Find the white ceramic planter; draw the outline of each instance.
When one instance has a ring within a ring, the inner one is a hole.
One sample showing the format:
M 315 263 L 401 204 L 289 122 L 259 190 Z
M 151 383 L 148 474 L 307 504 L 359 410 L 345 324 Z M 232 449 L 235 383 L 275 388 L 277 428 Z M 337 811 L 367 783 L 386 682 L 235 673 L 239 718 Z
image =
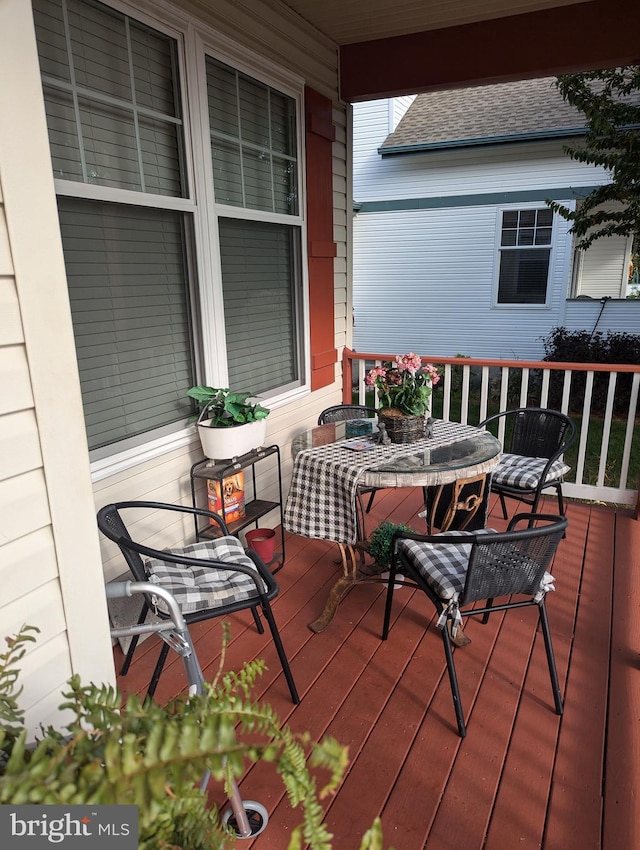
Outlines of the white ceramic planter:
M 206 457 L 215 460 L 221 460 L 236 457 L 264 445 L 266 434 L 266 418 L 255 422 L 229 427 L 214 428 L 208 427 L 206 423 L 211 420 L 207 420 L 197 425 L 203 451 Z

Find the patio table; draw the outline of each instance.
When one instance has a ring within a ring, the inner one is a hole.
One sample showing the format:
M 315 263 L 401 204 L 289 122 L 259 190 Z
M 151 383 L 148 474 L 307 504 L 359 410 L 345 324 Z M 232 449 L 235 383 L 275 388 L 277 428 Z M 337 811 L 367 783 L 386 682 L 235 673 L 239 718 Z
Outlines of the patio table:
M 489 432 L 467 425 L 435 419 L 431 437 L 408 444 L 377 445 L 357 450 L 368 442 L 366 435 L 348 439 L 347 434 L 354 424 L 346 422 L 330 423 L 310 429 L 297 436 L 292 443 L 292 452 L 295 458 L 291 484 L 284 512 L 284 526 L 287 531 L 303 536 L 334 541 L 340 547 L 343 575 L 332 589 L 322 616 L 309 626 L 314 632 L 322 631 L 331 621 L 341 599 L 352 586 L 363 579 L 358 570 L 356 546 L 358 539 L 358 487 L 430 487 L 431 503 L 428 525 L 446 491 L 444 511 L 440 513 L 439 527 L 444 531 L 459 509 L 467 511 L 469 520 L 486 504 L 486 477 L 498 464 L 501 448 L 497 439 Z M 480 487 L 478 493 L 466 500 L 459 500 L 462 485 L 478 480 Z

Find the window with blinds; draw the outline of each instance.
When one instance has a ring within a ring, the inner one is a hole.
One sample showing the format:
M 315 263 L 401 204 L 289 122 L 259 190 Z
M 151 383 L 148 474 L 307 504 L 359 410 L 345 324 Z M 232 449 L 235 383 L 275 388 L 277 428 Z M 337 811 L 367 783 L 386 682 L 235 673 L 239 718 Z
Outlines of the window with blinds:
M 186 392 L 194 376 L 189 328 L 189 307 L 186 294 L 185 237 L 182 215 L 176 212 L 96 202 L 60 197 L 59 212 L 89 446 L 94 449 L 144 433 L 180 419 L 186 420 L 192 411 Z
M 182 44 L 195 50 L 193 33 L 168 27 L 165 33 L 95 0 L 33 0 L 37 41 L 87 432 L 95 460 L 182 429 L 193 410 L 186 390 L 197 382 L 226 386 L 271 398 L 305 384 L 301 253 L 303 220 L 298 198 L 298 100 L 207 55 L 202 63 L 181 61 Z M 213 164 L 213 179 L 200 179 L 199 199 L 191 196 L 186 174 L 210 175 L 209 156 Z M 217 219 L 220 248 L 214 251 L 206 234 L 212 208 Z M 217 351 L 226 345 L 226 360 L 196 346 L 202 338 Z M 188 78 L 194 98 L 182 100 L 181 68 Z M 225 310 L 215 310 L 211 290 L 221 293 Z M 188 127 L 202 135 L 193 145 L 185 136 Z
M 176 66 L 176 41 L 141 25 L 125 15 L 88 0 L 34 0 L 34 13 L 54 175 L 58 178 L 92 184 L 179 197 L 186 196 L 182 150 L 182 120 Z
M 551 209 L 540 209 L 518 210 L 503 211 L 502 219 L 498 297 L 498 304 L 546 304 L 549 265 L 552 236 L 553 214 Z
M 276 387 L 293 385 L 300 380 L 300 352 L 296 333 L 298 309 L 297 285 L 300 263 L 299 229 L 277 224 L 220 218 L 219 224 L 229 380 L 234 389 L 256 393 L 265 393 Z
M 208 56 L 206 67 L 215 198 L 218 203 L 277 213 L 296 215 L 298 210 L 296 143 L 296 119 L 295 100 L 213 59 Z

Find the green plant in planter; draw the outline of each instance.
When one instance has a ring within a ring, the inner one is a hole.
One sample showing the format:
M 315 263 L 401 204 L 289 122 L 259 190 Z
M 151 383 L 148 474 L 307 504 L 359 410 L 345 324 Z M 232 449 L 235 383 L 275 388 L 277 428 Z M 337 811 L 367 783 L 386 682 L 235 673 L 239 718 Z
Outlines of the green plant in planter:
M 406 525 L 400 524 L 396 524 L 389 520 L 385 520 L 376 527 L 369 537 L 367 543 L 367 550 L 374 559 L 377 566 L 382 570 L 389 569 L 391 562 L 391 541 L 396 531 L 405 531 L 414 532 L 415 530 Z
M 0 656 L 0 804 L 130 804 L 138 806 L 139 850 L 221 850 L 237 846 L 236 837 L 225 830 L 199 785 L 206 770 L 229 790 L 230 778 L 243 774 L 246 762 L 274 762 L 293 806 L 302 805 L 304 823 L 293 831 L 288 849 L 331 850 L 331 836 L 324 825 L 321 799 L 335 790 L 348 764 L 346 749 L 329 737 L 311 747 L 310 766 L 328 771 L 327 784 L 319 790 L 307 764 L 308 735 L 297 736 L 278 718 L 271 706 L 251 701 L 251 689 L 265 665 L 261 660 L 246 664 L 239 673 L 218 673 L 202 695 L 173 700 L 164 706 L 129 695 L 124 705 L 120 693 L 112 687 L 95 685 L 82 686 L 77 676 L 71 679 L 62 707 L 72 718 L 60 732 L 52 727 L 42 728 L 34 746 L 28 746 L 23 711 L 18 707 L 17 666 L 26 651 L 25 642 L 34 640 L 29 627 L 8 641 L 9 649 Z M 383 844 L 379 819 L 363 837 L 360 850 L 381 850 Z M 243 743 L 237 736 L 247 731 L 252 743 Z
M 250 393 L 242 392 L 233 392 L 227 388 L 215 388 L 203 385 L 199 385 L 189 389 L 187 394 L 197 402 L 202 413 L 209 419 L 208 425 L 213 428 L 226 427 L 254 422 L 264 419 L 269 415 L 270 411 L 256 401 L 254 396 Z

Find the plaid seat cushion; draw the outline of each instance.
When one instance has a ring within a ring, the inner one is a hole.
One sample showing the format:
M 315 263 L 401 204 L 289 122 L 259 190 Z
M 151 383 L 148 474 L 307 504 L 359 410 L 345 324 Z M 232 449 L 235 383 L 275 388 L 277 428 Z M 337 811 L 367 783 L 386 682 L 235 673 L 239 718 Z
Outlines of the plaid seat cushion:
M 256 596 L 256 586 L 251 577 L 243 573 L 224 570 L 213 567 L 177 564 L 159 559 L 147 559 L 145 563 L 150 582 L 158 584 L 173 594 L 183 614 L 193 613 L 248 599 Z M 254 563 L 246 554 L 238 539 L 230 535 L 214 540 L 192 544 L 182 548 L 165 550 L 169 554 L 180 555 L 198 560 L 218 560 L 251 568 L 265 588 Z M 169 613 L 166 604 L 158 597 L 156 604 L 159 611 Z
M 544 458 L 534 458 L 507 453 L 503 453 L 498 466 L 492 474 L 492 483 L 527 490 L 535 490 L 538 486 L 548 460 Z M 545 481 L 549 483 L 559 480 L 571 470 L 562 460 L 556 460 L 549 469 Z
M 457 600 L 464 587 L 472 543 L 446 543 L 447 538 L 462 536 L 471 536 L 482 533 L 496 533 L 491 529 L 484 529 L 477 532 L 444 532 L 438 535 L 438 543 L 433 543 L 404 539 L 398 544 L 398 550 L 409 562 L 429 585 L 437 596 L 444 600 Z

